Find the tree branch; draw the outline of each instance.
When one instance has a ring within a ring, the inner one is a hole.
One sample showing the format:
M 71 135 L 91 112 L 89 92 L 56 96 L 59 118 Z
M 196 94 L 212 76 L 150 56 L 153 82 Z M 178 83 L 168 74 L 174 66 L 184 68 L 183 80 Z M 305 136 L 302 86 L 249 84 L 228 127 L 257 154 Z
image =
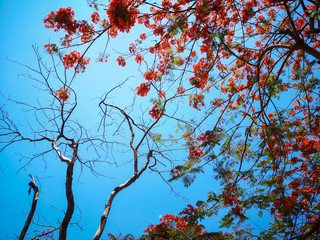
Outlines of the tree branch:
M 125 182 L 117 186 L 112 192 L 109 196 L 109 197 L 105 206 L 105 209 L 101 217 L 100 223 L 98 229 L 95 234 L 93 238 L 93 240 L 97 240 L 100 239 L 101 236 L 105 227 L 109 213 L 111 209 L 112 203 L 116 195 L 122 190 L 128 187 L 137 180 L 140 176 L 146 169 L 150 161 L 150 159 L 152 156 L 152 154 L 153 150 L 150 150 L 147 156 L 147 161 L 139 172 L 134 174 L 134 175 Z
M 66 162 L 67 164 L 71 163 L 71 160 L 64 156 L 61 152 L 59 148 L 57 147 L 56 142 L 58 141 L 59 137 L 57 137 L 53 139 L 52 143 L 52 147 L 56 152 L 58 156 L 62 162 Z
M 71 220 L 74 210 L 75 205 L 74 201 L 74 197 L 72 189 L 73 173 L 74 163 L 77 157 L 77 153 L 78 145 L 74 146 L 76 147 L 70 146 L 73 150 L 73 156 L 72 160 L 68 163 L 66 179 L 66 183 L 65 184 L 66 188 L 66 192 L 67 204 L 68 204 L 66 212 L 63 220 L 59 228 L 59 240 L 65 240 L 66 238 L 68 226 Z
M 309 239 L 309 238 L 314 232 L 319 231 L 320 231 L 320 217 L 318 217 L 318 219 L 314 221 L 311 225 L 301 236 L 296 239 L 299 240 L 304 240 Z
M 23 240 L 27 232 L 33 217 L 35 212 L 39 195 L 39 190 L 32 175 L 29 174 L 29 175 L 32 179 L 33 180 L 29 182 L 30 189 L 29 190 L 29 195 L 30 193 L 32 188 L 34 192 L 32 205 L 26 221 L 24 226 L 20 234 L 19 239 L 19 240 Z

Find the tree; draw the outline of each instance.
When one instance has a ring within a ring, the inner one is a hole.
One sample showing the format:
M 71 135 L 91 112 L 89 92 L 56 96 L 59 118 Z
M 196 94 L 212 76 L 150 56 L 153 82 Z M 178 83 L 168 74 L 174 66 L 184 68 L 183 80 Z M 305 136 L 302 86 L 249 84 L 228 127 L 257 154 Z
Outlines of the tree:
M 85 56 L 97 40 L 115 38 L 120 34 L 129 33 L 137 23 L 146 27 L 139 39 L 129 45 L 129 52 L 117 58 L 118 65 L 125 67 L 128 59 L 135 58 L 144 80 L 136 89 L 136 95 L 146 98 L 152 96 L 154 100 L 148 111 L 155 124 L 175 119 L 189 153 L 185 161 L 172 167 L 170 181 L 182 180 L 186 187 L 193 183 L 198 173 L 208 170 L 207 165 L 213 166 L 214 177 L 221 188 L 208 193 L 208 199 L 197 204 L 208 217 L 217 214 L 221 208 L 229 211 L 221 220 L 221 227 L 237 229 L 233 234 L 214 236 L 220 238 L 302 239 L 314 239 L 320 235 L 319 200 L 319 156 L 320 142 L 318 74 L 320 58 L 319 21 L 319 1 L 307 0 L 293 1 L 255 0 L 229 1 L 193 0 L 162 1 L 158 2 L 113 0 L 108 3 L 91 0 L 89 5 L 95 9 L 91 16 L 91 22 L 75 20 L 72 8 L 62 8 L 49 14 L 44 20 L 46 27 L 65 32 L 61 46 L 52 43 L 45 45 L 49 54 L 60 54 L 65 68 L 74 68 L 75 74 L 84 71 L 89 61 Z M 256 233 L 246 226 L 251 209 L 258 209 L 258 215 L 271 218 L 269 229 Z M 163 229 L 164 238 L 181 228 L 176 217 L 162 219 L 161 224 L 169 223 L 170 229 Z M 191 121 L 185 117 L 185 104 L 199 111 L 196 118 Z M 134 122 L 123 110 L 102 101 L 101 105 L 118 109 L 131 128 Z M 176 142 L 160 135 L 153 135 L 154 143 Z M 131 140 L 131 147 L 135 160 L 140 143 L 134 148 Z M 83 52 L 69 51 L 76 46 L 84 46 Z M 158 234 L 158 228 L 150 228 L 147 234 Z M 146 137 L 154 125 L 142 130 Z M 65 83 L 60 92 L 69 90 L 69 83 Z M 105 53 L 98 60 L 105 61 Z M 191 225 L 197 226 L 197 220 L 193 220 Z M 148 155 L 155 151 L 150 147 Z M 134 175 L 138 172 L 135 164 Z M 68 53 L 62 54 L 66 48 Z
M 67 203 L 67 208 L 64 212 L 64 217 L 59 225 L 49 225 L 50 229 L 46 231 L 40 230 L 35 230 L 36 236 L 32 239 L 39 239 L 39 237 L 53 238 L 53 233 L 59 230 L 59 239 L 66 239 L 67 235 L 67 231 L 70 224 L 76 224 L 70 222 L 75 210 L 75 203 L 73 191 L 73 171 L 75 164 L 80 164 L 82 168 L 89 168 L 93 174 L 102 174 L 96 169 L 95 165 L 102 161 L 107 162 L 108 153 L 108 149 L 114 149 L 113 145 L 120 145 L 123 151 L 129 146 L 133 156 L 132 165 L 132 176 L 123 183 L 114 188 L 110 194 L 104 210 L 102 214 L 100 223 L 94 239 L 100 239 L 104 229 L 113 200 L 119 192 L 133 184 L 148 167 L 151 169 L 157 164 L 157 156 L 162 154 L 160 148 L 163 147 L 152 143 L 153 136 L 151 132 L 159 121 L 159 119 L 146 121 L 141 119 L 142 123 L 137 123 L 129 114 L 134 106 L 134 102 L 123 109 L 119 107 L 108 103 L 110 94 L 125 84 L 127 80 L 122 82 L 106 93 L 99 103 L 101 109 L 102 117 L 100 125 L 101 135 L 90 135 L 88 130 L 78 122 L 71 118 L 78 104 L 77 95 L 75 91 L 71 88 L 72 83 L 76 75 L 71 73 L 71 79 L 65 71 L 61 70 L 61 66 L 52 57 L 52 67 L 48 67 L 38 53 L 38 49 L 34 47 L 38 62 L 38 69 L 34 69 L 24 65 L 39 77 L 31 77 L 51 99 L 46 106 L 43 102 L 38 102 L 38 106 L 31 105 L 9 99 L 8 100 L 23 106 L 29 111 L 33 111 L 36 122 L 30 129 L 33 137 L 25 137 L 25 135 L 31 133 L 24 133 L 11 119 L 8 113 L 1 107 L 1 136 L 6 144 L 0 149 L 3 150 L 13 144 L 24 141 L 39 144 L 45 142 L 48 149 L 31 157 L 27 164 L 29 164 L 37 158 L 52 156 L 50 153 L 54 152 L 61 162 L 67 163 L 65 185 L 65 191 Z M 39 191 L 34 181 L 29 184 L 34 190 L 34 196 L 32 208 L 26 222 L 19 239 L 24 239 L 35 211 L 39 193 Z M 128 141 L 127 145 L 120 142 L 111 142 L 106 139 L 109 138 L 108 125 L 112 125 L 115 130 L 114 134 L 120 133 L 126 124 L 128 135 Z M 90 152 L 90 158 L 87 156 L 82 158 L 80 148 L 87 149 L 91 148 L 95 150 Z M 34 223 L 42 228 L 43 224 L 39 223 Z M 61 77 L 60 72 L 64 73 Z M 57 88 L 59 85 L 64 87 Z M 140 132 L 137 136 L 136 131 Z M 139 150 L 143 147 L 143 151 Z M 119 121 L 117 124 L 115 120 Z

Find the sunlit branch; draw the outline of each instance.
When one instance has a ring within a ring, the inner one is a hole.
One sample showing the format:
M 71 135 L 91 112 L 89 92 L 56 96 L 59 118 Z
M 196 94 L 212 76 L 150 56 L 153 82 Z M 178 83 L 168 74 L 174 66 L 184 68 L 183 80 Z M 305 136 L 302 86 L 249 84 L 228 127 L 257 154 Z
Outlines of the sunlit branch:
M 146 169 L 149 163 L 152 156 L 153 150 L 150 150 L 148 153 L 146 162 L 139 172 L 134 174 L 134 175 L 125 182 L 119 185 L 113 190 L 108 199 L 103 213 L 101 217 L 100 223 L 98 229 L 93 238 L 93 240 L 99 240 L 104 230 L 108 217 L 109 213 L 111 209 L 111 206 L 115 197 L 119 192 L 128 187 L 137 180 L 140 176 Z

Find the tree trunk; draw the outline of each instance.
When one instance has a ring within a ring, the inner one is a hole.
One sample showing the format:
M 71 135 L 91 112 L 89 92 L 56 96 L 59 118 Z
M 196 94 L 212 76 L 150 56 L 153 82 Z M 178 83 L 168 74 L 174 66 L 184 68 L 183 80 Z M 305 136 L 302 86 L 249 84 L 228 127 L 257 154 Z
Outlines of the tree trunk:
M 66 192 L 67 204 L 68 204 L 66 213 L 62 222 L 59 229 L 59 240 L 66 240 L 68 226 L 72 217 L 74 210 L 74 198 L 72 189 L 73 173 L 74 162 L 69 162 L 68 165 L 66 178 L 66 182 L 65 184 L 66 188 Z
M 23 240 L 26 234 L 31 222 L 33 218 L 33 216 L 35 212 L 38 199 L 39 195 L 39 190 L 33 178 L 30 174 L 29 176 L 33 179 L 33 181 L 29 182 L 30 189 L 29 192 L 30 194 L 31 188 L 34 190 L 33 200 L 30 212 L 29 213 L 27 219 L 19 237 L 19 240 Z
M 101 236 L 105 227 L 106 223 L 111 207 L 113 201 L 116 195 L 122 190 L 128 187 L 133 183 L 134 183 L 139 176 L 137 175 L 139 174 L 134 174 L 130 179 L 116 187 L 109 196 L 109 197 L 105 206 L 105 209 L 101 217 L 100 223 L 97 231 L 93 238 L 93 240 L 97 240 L 100 239 Z
M 147 156 L 147 161 L 139 172 L 140 173 L 136 173 L 130 178 L 125 182 L 116 187 L 109 196 L 109 197 L 105 206 L 105 207 L 104 211 L 101 217 L 100 223 L 98 229 L 95 234 L 93 238 L 93 240 L 99 240 L 102 234 L 105 227 L 106 223 L 112 204 L 113 201 L 116 195 L 122 190 L 128 187 L 137 180 L 140 176 L 146 169 L 150 161 L 150 159 L 152 156 L 152 154 L 153 150 L 150 150 Z

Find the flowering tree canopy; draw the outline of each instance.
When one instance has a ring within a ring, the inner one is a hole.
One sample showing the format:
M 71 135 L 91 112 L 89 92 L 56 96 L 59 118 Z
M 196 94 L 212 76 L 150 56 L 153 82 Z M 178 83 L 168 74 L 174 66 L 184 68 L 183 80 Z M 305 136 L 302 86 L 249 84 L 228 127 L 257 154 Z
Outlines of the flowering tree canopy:
M 208 165 L 214 169 L 214 179 L 220 187 L 208 193 L 208 198 L 199 200 L 197 209 L 190 206 L 177 216 L 165 215 L 158 225 L 151 225 L 145 232 L 144 239 L 195 239 L 203 235 L 211 239 L 315 239 L 320 236 L 320 121 L 319 87 L 320 39 L 320 2 L 315 0 L 284 1 L 268 0 L 165 0 L 153 2 L 141 0 L 111 0 L 110 2 L 91 0 L 90 5 L 93 10 L 90 21 L 75 19 L 75 14 L 71 8 L 61 8 L 57 11 L 53 11 L 44 19 L 45 27 L 65 33 L 60 44 L 48 44 L 44 46 L 49 54 L 60 55 L 65 69 L 74 68 L 76 73 L 85 71 L 90 59 L 84 57 L 97 40 L 109 41 L 121 34 L 127 34 L 139 25 L 140 37 L 132 43 L 128 43 L 128 52 L 116 58 L 116 62 L 125 69 L 129 64 L 128 59 L 133 58 L 141 72 L 141 84 L 134 89 L 139 97 L 153 99 L 147 111 L 155 124 L 168 119 L 177 120 L 177 130 L 188 153 L 183 162 L 173 162 L 168 181 L 180 180 L 188 187 L 199 173 L 208 170 Z M 220 219 L 221 228 L 237 230 L 209 234 L 198 221 L 205 216 L 214 218 L 220 209 L 226 209 L 226 215 Z M 246 225 L 253 209 L 258 209 L 257 214 L 270 222 L 263 231 L 254 231 Z M 62 102 L 68 101 L 70 93 L 66 85 L 55 93 Z M 108 214 L 102 217 L 100 225 L 94 239 L 100 239 Z M 184 115 L 186 109 L 197 110 L 197 118 L 190 121 Z M 131 128 L 134 123 L 128 115 L 120 110 Z M 171 141 L 159 135 L 152 140 L 160 142 Z M 81 53 L 71 48 L 81 45 L 86 49 Z M 143 173 L 135 168 L 135 176 Z M 137 145 L 133 150 L 136 158 Z M 174 110 L 169 105 L 177 106 Z

